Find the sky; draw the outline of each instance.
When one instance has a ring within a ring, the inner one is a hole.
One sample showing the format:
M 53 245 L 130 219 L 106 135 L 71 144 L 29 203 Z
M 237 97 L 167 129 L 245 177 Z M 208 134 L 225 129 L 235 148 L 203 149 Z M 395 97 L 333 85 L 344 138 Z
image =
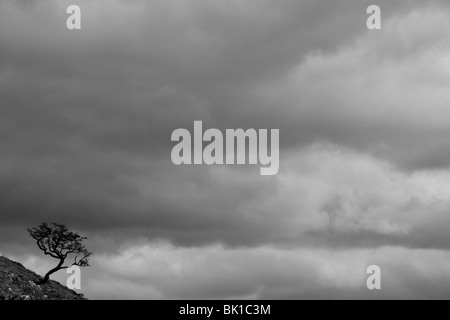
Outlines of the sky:
M 93 299 L 450 299 L 450 117 L 450 2 L 443 0 L 227 0 L 0 0 L 0 252 L 43 274 L 56 263 L 44 257 L 25 230 L 44 221 L 63 223 L 89 238 L 86 244 L 94 253 L 90 268 L 83 269 L 82 292 Z M 171 160 L 171 133 L 178 128 L 193 130 L 194 121 L 203 121 L 204 128 L 233 129 L 280 129 L 280 172 L 274 176 L 260 176 L 258 166 L 175 166 Z M 82 30 L 66 29 L 66 9 L 71 3 L 81 6 Z M 382 291 L 368 291 L 366 267 L 378 264 L 382 271 Z M 368 30 L 366 8 L 374 3 L 382 8 L 382 30 Z M 67 276 L 62 271 L 52 278 L 64 283 Z

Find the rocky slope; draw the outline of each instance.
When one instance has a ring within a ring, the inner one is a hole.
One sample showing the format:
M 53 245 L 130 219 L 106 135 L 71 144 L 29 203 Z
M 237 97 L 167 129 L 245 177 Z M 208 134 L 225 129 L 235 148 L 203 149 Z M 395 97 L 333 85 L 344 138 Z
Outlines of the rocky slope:
M 26 268 L 19 263 L 10 260 L 4 257 L 0 256 L 0 300 L 86 300 L 83 296 L 57 282 L 51 280 L 46 284 L 38 286 L 34 282 L 41 278 L 41 277 Z

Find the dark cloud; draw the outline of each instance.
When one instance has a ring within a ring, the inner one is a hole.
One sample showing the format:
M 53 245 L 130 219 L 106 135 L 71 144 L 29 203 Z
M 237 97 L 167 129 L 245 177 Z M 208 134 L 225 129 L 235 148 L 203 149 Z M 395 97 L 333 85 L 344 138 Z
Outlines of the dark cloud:
M 367 32 L 365 10 L 372 1 L 341 0 L 221 1 L 212 0 L 178 1 L 0 1 L 0 193 L 0 249 L 20 256 L 30 248 L 24 228 L 45 221 L 59 221 L 88 234 L 97 253 L 119 255 L 120 246 L 141 237 L 146 241 L 167 240 L 177 246 L 194 248 L 220 243 L 229 248 L 276 246 L 296 248 L 350 250 L 354 248 L 370 249 L 391 245 L 413 250 L 411 261 L 416 249 L 449 249 L 447 214 L 450 197 L 448 189 L 449 145 L 448 89 L 450 69 L 448 27 L 449 10 L 447 1 L 377 1 L 382 8 L 383 30 Z M 255 167 L 176 167 L 170 162 L 171 132 L 180 127 L 191 129 L 194 120 L 203 120 L 206 128 L 278 128 L 281 133 L 281 170 L 277 177 L 261 177 Z M 189 288 L 194 287 L 193 299 L 210 295 L 217 297 L 336 297 L 338 289 L 312 282 L 306 292 L 285 285 L 286 279 L 275 278 L 261 286 L 262 276 L 249 282 L 210 280 L 208 289 L 194 282 L 171 290 L 161 282 L 148 290 L 139 286 L 140 279 L 120 278 L 114 285 L 154 297 L 190 297 Z M 79 4 L 82 8 L 83 30 L 70 33 L 65 27 L 67 4 Z M 388 297 L 404 296 L 424 285 L 411 276 L 399 277 L 412 287 L 389 291 Z M 341 296 L 360 296 L 361 289 L 352 287 Z M 440 285 L 435 295 L 429 290 L 424 296 L 446 296 Z M 101 292 L 110 273 L 97 285 Z M 249 262 L 243 259 L 242 270 Z M 104 271 L 108 267 L 98 260 Z

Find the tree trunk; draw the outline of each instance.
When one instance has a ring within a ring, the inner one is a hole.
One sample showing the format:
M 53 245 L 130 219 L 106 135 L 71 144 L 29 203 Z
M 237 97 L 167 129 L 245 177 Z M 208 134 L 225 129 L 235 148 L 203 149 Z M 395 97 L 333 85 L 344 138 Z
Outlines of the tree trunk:
M 47 273 L 44 277 L 44 278 L 35 282 L 38 285 L 42 285 L 46 283 L 47 283 L 50 278 L 51 275 L 60 270 L 63 269 L 62 266 L 64 263 L 64 259 L 61 259 L 59 263 L 56 267 L 52 269 L 48 272 Z

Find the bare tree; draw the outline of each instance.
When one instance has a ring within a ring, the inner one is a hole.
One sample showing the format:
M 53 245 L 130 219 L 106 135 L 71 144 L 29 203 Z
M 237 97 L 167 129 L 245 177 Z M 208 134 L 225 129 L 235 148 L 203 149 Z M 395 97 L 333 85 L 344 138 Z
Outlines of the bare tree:
M 93 254 L 85 248 L 82 242 L 88 238 L 83 237 L 76 233 L 69 231 L 66 226 L 55 223 L 50 224 L 46 223 L 43 223 L 37 227 L 27 229 L 33 239 L 35 239 L 38 247 L 47 255 L 59 260 L 58 265 L 54 268 L 47 272 L 44 278 L 36 282 L 36 284 L 41 285 L 47 283 L 51 275 L 60 270 L 69 268 L 70 266 L 89 267 L 89 257 Z M 69 255 L 75 256 L 72 264 L 68 266 L 63 266 Z

